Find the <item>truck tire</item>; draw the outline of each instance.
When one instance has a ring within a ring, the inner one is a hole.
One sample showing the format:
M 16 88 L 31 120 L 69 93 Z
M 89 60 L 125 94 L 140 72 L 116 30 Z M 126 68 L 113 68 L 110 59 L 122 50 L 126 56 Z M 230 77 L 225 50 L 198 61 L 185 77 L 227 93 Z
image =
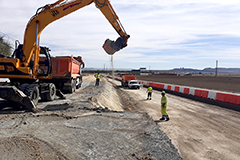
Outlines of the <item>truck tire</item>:
M 49 85 L 49 92 L 48 92 L 41 94 L 41 100 L 44 101 L 53 101 L 56 95 L 56 88 L 55 84 L 51 83 Z
M 76 88 L 77 89 L 81 88 L 82 82 L 82 78 L 77 78 L 76 82 L 77 80 L 76 85 L 77 83 Z
M 81 88 L 82 82 L 81 82 L 76 86 L 76 90 L 77 89 Z
M 72 93 L 76 91 L 76 81 L 74 79 L 72 84 L 73 92 Z
M 75 80 L 72 79 L 71 81 L 71 85 L 68 89 L 69 94 L 70 93 L 74 93 L 76 90 L 76 84 Z
M 26 96 L 27 95 L 32 100 L 35 105 L 39 104 L 38 103 L 39 97 L 39 90 L 37 85 L 33 84 L 23 84 L 19 86 L 19 89 L 24 92 Z

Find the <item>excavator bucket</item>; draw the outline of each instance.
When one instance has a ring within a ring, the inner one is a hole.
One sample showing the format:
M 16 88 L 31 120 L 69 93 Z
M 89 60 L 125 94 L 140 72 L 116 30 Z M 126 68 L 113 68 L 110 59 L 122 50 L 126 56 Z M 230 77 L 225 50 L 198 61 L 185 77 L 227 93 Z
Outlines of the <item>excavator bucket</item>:
M 0 86 L 0 98 L 1 98 L 15 102 L 16 102 L 22 105 L 31 110 L 33 110 L 35 107 L 36 109 L 35 105 L 28 96 L 27 96 L 21 91 L 14 86 Z
M 112 41 L 108 39 L 107 39 L 104 44 L 103 47 L 103 48 L 106 52 L 107 54 L 112 55 L 117 51 L 115 50 L 111 47 L 113 45 L 111 44 L 115 42 L 113 41 Z
M 112 41 L 108 39 L 107 38 L 103 46 L 104 50 L 110 55 L 113 55 L 114 53 L 127 46 L 126 42 L 126 38 L 122 37 L 119 37 L 116 41 Z

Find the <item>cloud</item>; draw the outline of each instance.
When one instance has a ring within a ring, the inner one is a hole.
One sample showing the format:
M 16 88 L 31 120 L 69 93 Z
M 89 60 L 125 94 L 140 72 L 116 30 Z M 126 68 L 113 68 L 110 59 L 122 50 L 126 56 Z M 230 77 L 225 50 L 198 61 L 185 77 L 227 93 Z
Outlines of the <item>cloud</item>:
M 213 64 L 217 58 L 227 67 L 240 67 L 236 61 L 240 60 L 239 54 L 240 46 L 240 21 L 239 17 L 240 13 L 240 1 L 232 0 L 173 0 L 169 1 L 155 0 L 146 1 L 144 0 L 111 0 L 111 3 L 124 27 L 127 32 L 131 36 L 128 42 L 128 46 L 114 55 L 114 66 L 126 68 L 137 68 L 141 66 L 151 66 L 156 69 L 179 67 L 183 67 L 204 68 Z M 114 40 L 119 36 L 113 28 L 93 3 L 51 24 L 45 28 L 41 35 L 40 43 L 45 46 L 49 46 L 52 50 L 51 54 L 55 56 L 72 54 L 76 56 L 81 55 L 86 62 L 86 66 L 91 67 L 102 67 L 105 65 L 110 67 L 110 56 L 106 54 L 102 48 L 103 41 L 108 38 Z M 37 0 L 25 0 L 24 3 L 19 0 L 11 0 L 11 6 L 7 0 L 0 0 L 0 31 L 23 42 L 24 31 L 27 23 L 31 16 L 35 14 L 37 8 L 49 3 L 54 3 L 47 0 L 35 1 Z

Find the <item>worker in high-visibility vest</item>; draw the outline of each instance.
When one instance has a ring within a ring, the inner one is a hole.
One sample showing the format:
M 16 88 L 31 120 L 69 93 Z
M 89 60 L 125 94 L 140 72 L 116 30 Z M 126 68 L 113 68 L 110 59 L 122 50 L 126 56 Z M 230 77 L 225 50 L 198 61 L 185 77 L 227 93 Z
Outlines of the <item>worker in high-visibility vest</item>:
M 161 108 L 162 118 L 159 119 L 161 120 L 165 120 L 166 118 L 166 121 L 169 121 L 170 119 L 167 113 L 167 98 L 165 94 L 165 91 L 162 91 L 161 96 L 162 94 L 161 103 Z
M 149 86 L 147 91 L 148 95 L 147 96 L 147 100 L 151 100 L 152 96 L 152 88 L 153 87 Z
M 96 81 L 95 86 L 99 86 L 100 76 L 99 72 L 95 75 Z

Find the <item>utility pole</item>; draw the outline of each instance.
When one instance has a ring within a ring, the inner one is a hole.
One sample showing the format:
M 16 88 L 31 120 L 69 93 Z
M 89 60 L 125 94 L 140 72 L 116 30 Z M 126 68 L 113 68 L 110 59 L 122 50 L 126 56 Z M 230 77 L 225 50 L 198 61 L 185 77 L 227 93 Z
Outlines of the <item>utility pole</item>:
M 215 77 L 217 77 L 218 71 L 217 72 L 218 68 L 218 60 L 216 60 L 216 64 L 215 73 Z
M 113 59 L 113 55 L 111 55 L 111 61 L 112 73 L 112 82 L 114 79 L 114 70 Z

